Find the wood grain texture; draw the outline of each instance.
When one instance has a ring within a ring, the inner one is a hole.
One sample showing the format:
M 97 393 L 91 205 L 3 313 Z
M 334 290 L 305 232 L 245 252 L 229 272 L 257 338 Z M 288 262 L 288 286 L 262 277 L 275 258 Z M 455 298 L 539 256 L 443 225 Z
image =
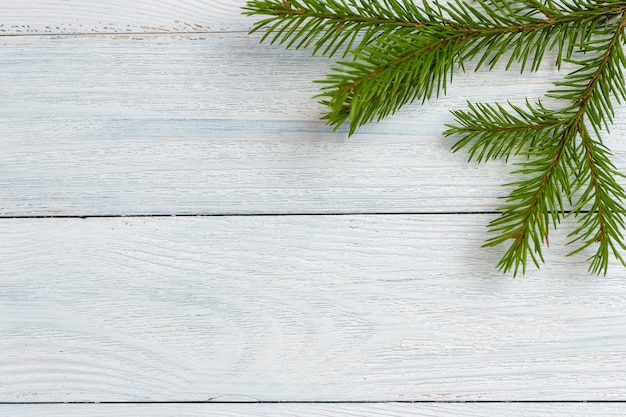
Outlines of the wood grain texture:
M 78 37 L 58 39 L 27 37 L 1 39 L 0 85 L 0 216 L 44 215 L 299 213 L 448 212 L 490 211 L 501 204 L 496 198 L 506 193 L 499 185 L 511 179 L 510 169 L 501 163 L 480 165 L 466 163 L 466 155 L 449 153 L 454 140 L 441 137 L 445 123 L 452 122 L 448 109 L 464 107 L 467 101 L 539 98 L 560 75 L 550 69 L 522 78 L 515 71 L 459 75 L 448 97 L 430 103 L 410 106 L 386 121 L 366 127 L 349 140 L 344 129 L 334 132 L 318 120 L 322 108 L 311 98 L 318 90 L 311 80 L 322 77 L 332 64 L 323 57 L 310 57 L 306 51 L 287 51 L 257 43 L 258 37 L 230 33 L 185 38 L 165 36 L 139 36 L 132 39 Z M 614 152 L 617 168 L 626 168 L 626 142 L 620 139 L 626 132 L 626 112 L 620 108 L 616 124 L 605 141 Z
M 254 20 L 240 15 L 244 0 L 163 0 L 156 2 L 148 0 L 65 0 L 61 1 L 39 0 L 0 0 L 0 35 L 65 34 L 105 33 L 202 32 L 213 32 L 239 30 L 247 30 Z
M 456 404 L 408 404 L 388 403 L 386 404 L 82 404 L 60 405 L 0 405 L 0 414 L 15 417 L 82 417 L 86 416 L 95 417 L 111 416 L 122 417 L 203 417 L 208 416 L 231 417 L 283 417 L 405 417 L 473 417 L 496 416 L 519 417 L 587 417 L 591 416 L 602 417 L 623 417 L 626 413 L 626 404 L 612 403 L 591 404 L 587 403 L 567 404 L 560 403 L 540 404 L 478 404 L 474 403 Z
M 613 268 L 605 279 L 586 275 L 585 255 L 565 259 L 566 228 L 552 235 L 544 269 L 513 280 L 493 270 L 502 249 L 480 250 L 489 213 L 497 204 L 510 168 L 498 163 L 476 166 L 447 151 L 454 140 L 440 136 L 450 109 L 464 107 L 465 101 L 538 99 L 561 75 L 547 64 L 536 74 L 496 71 L 459 75 L 446 98 L 422 106 L 409 106 L 392 118 L 365 128 L 348 141 L 345 128 L 334 133 L 318 120 L 322 108 L 310 98 L 318 92 L 311 80 L 322 78 L 333 64 L 325 58 L 256 43 L 261 35 L 245 35 L 253 20 L 239 15 L 243 0 L 93 1 L 0 0 L 0 217 L 0 300 L 0 401 L 23 404 L 0 404 L 0 415 L 231 416 L 480 416 L 549 416 L 626 415 L 625 403 L 566 403 L 562 401 L 625 401 L 626 389 L 626 270 Z M 241 404 L 256 401 L 555 401 L 550 403 Z M 626 113 L 621 107 L 607 145 L 613 149 L 618 169 L 626 168 Z M 114 216 L 138 214 L 278 214 L 315 213 L 319 215 L 191 217 L 9 218 L 15 216 Z M 26 402 L 191 401 L 240 402 L 236 404 L 24 404 Z M 326 215 L 322 213 L 417 213 L 412 215 Z
M 624 400 L 626 391 L 626 272 L 615 268 L 605 279 L 584 275 L 584 255 L 564 262 L 563 233 L 555 235 L 545 268 L 516 279 L 501 276 L 493 267 L 500 251 L 479 249 L 488 215 L 376 216 L 304 216 L 62 219 L 3 219 L 0 225 L 0 402 L 66 401 L 226 401 L 251 400 L 287 401 L 440 400 Z

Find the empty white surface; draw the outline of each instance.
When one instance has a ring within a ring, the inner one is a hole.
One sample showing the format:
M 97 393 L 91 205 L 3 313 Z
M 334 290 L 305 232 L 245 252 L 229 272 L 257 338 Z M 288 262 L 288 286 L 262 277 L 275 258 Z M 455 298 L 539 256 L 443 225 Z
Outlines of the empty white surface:
M 366 127 L 347 140 L 345 128 L 334 133 L 317 119 L 323 109 L 311 98 L 317 91 L 311 80 L 322 78 L 333 62 L 302 52 L 257 44 L 260 35 L 245 35 L 252 20 L 239 15 L 243 1 L 86 1 L 0 1 L 0 35 L 0 62 L 0 325 L 0 402 L 135 401 L 373 401 L 450 400 L 537 401 L 543 403 L 381 404 L 0 404 L 0 415 L 270 415 L 331 416 L 625 415 L 623 403 L 564 403 L 558 401 L 624 401 L 626 389 L 626 271 L 616 265 L 602 278 L 586 275 L 585 254 L 567 259 L 566 235 L 570 222 L 551 237 L 546 266 L 516 279 L 493 270 L 503 249 L 479 249 L 487 236 L 484 226 L 493 218 L 511 166 L 466 164 L 466 155 L 448 152 L 454 139 L 441 137 L 450 109 L 464 107 L 464 101 L 539 98 L 561 75 L 547 65 L 536 75 L 497 71 L 457 76 L 448 96 L 423 107 L 413 104 L 388 120 Z M 626 169 L 626 114 L 621 107 L 608 141 L 619 169 Z M 48 218 L 44 216 L 103 216 L 95 218 Z M 166 217 L 116 217 L 159 214 Z
M 550 250 L 546 269 L 515 280 L 502 276 L 493 268 L 500 251 L 479 249 L 488 215 L 375 216 L 307 216 L 78 219 L 11 219 L 2 222 L 0 299 L 0 401 L 161 401 L 222 399 L 226 401 L 244 398 L 267 401 L 520 400 L 621 400 L 626 384 L 626 277 L 621 270 L 604 279 L 585 275 L 583 257 L 563 263 L 563 250 Z M 553 238 L 555 248 L 565 239 L 561 233 Z
M 64 0 L 60 1 L 40 0 L 23 0 L 19 1 L 4 0 L 0 2 L 0 34 L 13 35 L 52 34 L 64 34 L 150 32 L 197 32 L 220 31 L 246 31 L 254 19 L 241 16 L 240 10 L 245 1 L 219 0 L 163 0 L 156 2 L 148 0 Z

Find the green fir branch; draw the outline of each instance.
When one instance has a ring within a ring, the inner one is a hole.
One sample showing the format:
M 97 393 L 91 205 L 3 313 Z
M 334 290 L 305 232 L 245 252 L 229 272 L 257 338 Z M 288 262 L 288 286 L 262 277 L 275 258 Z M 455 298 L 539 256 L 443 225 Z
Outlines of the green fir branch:
M 621 253 L 626 247 L 623 237 L 626 213 L 622 204 L 626 195 L 617 180 L 622 176 L 611 161 L 611 152 L 602 144 L 601 133 L 608 130 L 615 117 L 614 104 L 626 101 L 626 87 L 624 79 L 626 32 L 626 0 L 423 0 L 414 2 L 407 0 L 252 0 L 247 3 L 244 14 L 270 16 L 254 24 L 252 31 L 266 31 L 262 39 L 297 48 L 313 47 L 313 52 L 333 56 L 341 51 L 341 59 L 321 84 L 320 100 L 329 110 L 323 117 L 335 128 L 348 123 L 350 136 L 363 124 L 384 118 L 408 103 L 428 100 L 446 92 L 457 70 L 485 68 L 491 70 L 503 60 L 508 71 L 514 64 L 521 71 L 538 71 L 548 50 L 556 57 L 555 66 L 559 69 L 564 61 L 576 67 L 547 95 L 562 107 L 546 108 L 541 101 L 520 106 L 511 104 L 468 103 L 468 110 L 454 110 L 455 124 L 448 127 L 444 134 L 459 137 L 452 151 L 466 149 L 470 160 L 481 162 L 494 159 L 522 158 L 514 172 L 517 179 L 506 186 L 513 188 L 500 210 L 501 216 L 488 225 L 493 234 L 485 246 L 509 244 L 498 266 L 503 272 L 524 273 L 529 262 L 539 266 L 543 261 L 542 247 L 549 244 L 549 230 L 556 227 L 568 214 L 577 217 L 578 225 L 570 235 L 578 246 L 572 255 L 595 245 L 597 251 L 590 258 L 590 272 L 606 274 L 610 255 L 626 265 Z
M 508 196 L 506 205 L 499 208 L 504 214 L 490 224 L 490 230 L 498 235 L 487 241 L 486 246 L 495 246 L 513 240 L 498 266 L 505 272 L 524 270 L 529 256 L 536 265 L 543 259 L 540 242 L 548 243 L 548 226 L 551 219 L 554 228 L 565 215 L 563 199 L 572 200 L 575 191 L 584 190 L 571 210 L 574 215 L 579 215 L 579 227 L 569 235 L 575 237 L 571 243 L 581 243 L 580 247 L 571 253 L 577 253 L 597 243 L 597 251 L 590 259 L 590 272 L 606 273 L 610 253 L 624 263 L 618 249 L 626 249 L 621 232 L 624 228 L 624 209 L 621 204 L 626 198 L 624 191 L 616 179 L 620 174 L 610 160 L 611 153 L 599 140 L 600 128 L 607 128 L 614 116 L 611 97 L 619 101 L 626 99 L 623 72 L 626 61 L 620 40 L 623 36 L 626 19 L 623 15 L 616 27 L 603 29 L 593 41 L 577 45 L 589 56 L 582 60 L 568 60 L 578 65 L 577 69 L 567 76 L 550 95 L 570 104 L 562 109 L 547 110 L 539 103 L 536 109 L 527 103 L 527 111 L 511 105 L 514 115 L 499 105 L 497 109 L 485 104 L 469 104 L 470 112 L 454 111 L 458 126 L 451 126 L 446 134 L 464 136 L 453 148 L 454 151 L 469 146 L 470 159 L 477 155 L 478 161 L 524 153 L 529 158 L 516 173 L 529 177 L 510 185 L 518 187 Z M 591 124 L 598 139 L 592 139 L 586 124 Z M 551 145 L 550 139 L 559 139 Z

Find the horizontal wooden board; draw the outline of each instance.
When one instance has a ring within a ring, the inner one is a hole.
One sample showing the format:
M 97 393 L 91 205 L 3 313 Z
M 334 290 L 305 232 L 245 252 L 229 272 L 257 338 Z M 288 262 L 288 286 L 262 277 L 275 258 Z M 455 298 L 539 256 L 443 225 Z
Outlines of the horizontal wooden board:
M 44 415 L 48 417 L 103 417 L 107 416 L 124 417 L 201 417 L 209 416 L 232 417 L 268 417 L 273 416 L 306 417 L 474 417 L 495 416 L 520 417 L 587 417 L 591 416 L 614 417 L 623 417 L 626 413 L 626 403 L 586 403 L 494 404 L 467 403 L 463 404 L 408 404 L 388 403 L 386 404 L 82 404 L 60 405 L 0 405 L 0 414 L 15 417 L 38 417 Z
M 625 400 L 626 388 L 626 270 L 614 267 L 606 278 L 586 275 L 585 255 L 565 260 L 565 232 L 553 235 L 545 268 L 514 279 L 493 269 L 502 249 L 480 249 L 489 215 L 417 215 L 331 216 L 273 216 L 55 219 L 2 219 L 0 228 L 0 402 L 143 401 L 275 401 L 554 400 Z
M 254 20 L 241 15 L 241 8 L 246 2 L 242 0 L 164 0 L 157 2 L 146 0 L 66 0 L 62 1 L 40 0 L 0 0 L 0 35 L 64 34 L 150 32 L 207 32 L 237 30 L 247 30 Z
M 107 38 L 1 38 L 0 72 L 0 216 L 154 214 L 446 212 L 492 211 L 501 204 L 497 198 L 507 193 L 499 184 L 511 180 L 510 168 L 498 162 L 482 166 L 466 163 L 466 155 L 449 153 L 454 139 L 441 137 L 444 124 L 452 121 L 447 109 L 464 107 L 465 100 L 520 100 L 541 96 L 560 75 L 547 68 L 539 74 L 521 76 L 513 71 L 459 75 L 449 96 L 422 106 L 411 105 L 392 118 L 367 127 L 348 140 L 345 129 L 334 132 L 317 119 L 323 109 L 311 98 L 318 90 L 311 80 L 322 78 L 332 64 L 324 57 L 312 57 L 306 51 L 284 51 L 280 48 L 257 44 L 258 36 L 249 37 L 244 34 L 212 34 L 185 38 L 165 36 L 140 36 L 129 39 Z M 620 109 L 615 127 L 605 141 L 614 151 L 617 168 L 626 168 L 626 142 L 620 139 L 626 132 L 626 112 Z

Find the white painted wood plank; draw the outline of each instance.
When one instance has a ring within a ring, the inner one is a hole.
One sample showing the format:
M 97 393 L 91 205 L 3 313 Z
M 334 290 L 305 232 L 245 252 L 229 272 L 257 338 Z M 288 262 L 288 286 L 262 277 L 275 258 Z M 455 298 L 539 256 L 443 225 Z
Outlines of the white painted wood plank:
M 300 417 L 400 417 L 410 416 L 415 417 L 473 417 L 496 416 L 519 417 L 587 417 L 591 416 L 602 417 L 623 417 L 626 413 L 626 403 L 551 403 L 547 404 L 507 403 L 484 404 L 476 403 L 452 404 L 418 404 L 388 403 L 386 404 L 77 404 L 55 405 L 0 405 L 0 413 L 7 416 L 18 417 L 82 417 L 86 416 L 95 417 L 113 416 L 118 417 L 203 417 L 207 416 L 234 417 L 264 417 L 277 416 Z
M 625 400 L 626 387 L 626 270 L 615 268 L 604 278 L 585 275 L 584 255 L 564 261 L 564 233 L 554 234 L 546 268 L 513 280 L 492 269 L 501 251 L 479 249 L 489 215 L 367 216 L 330 216 L 313 216 L 57 219 L 3 219 L 0 229 L 0 402 L 274 400 L 278 401 L 449 400 Z
M 289 51 L 257 44 L 258 38 L 239 34 L 216 34 L 176 40 L 168 36 L 126 40 L 105 38 L 0 38 L 0 216 L 46 215 L 178 214 L 362 212 L 444 212 L 492 210 L 501 203 L 496 198 L 506 192 L 498 186 L 509 179 L 510 168 L 498 163 L 480 166 L 465 163 L 465 155 L 448 152 L 454 140 L 441 137 L 444 124 L 451 121 L 448 109 L 465 107 L 465 100 L 519 100 L 541 96 L 558 74 L 550 70 L 522 77 L 514 72 L 477 73 L 458 77 L 447 97 L 421 107 L 414 104 L 388 120 L 365 128 L 348 140 L 345 129 L 335 133 L 318 120 L 322 108 L 311 97 L 318 91 L 311 80 L 322 77 L 332 63 L 303 51 Z M 626 134 L 626 113 L 622 108 L 607 143 L 616 152 L 615 161 L 619 169 L 626 169 L 626 142 L 619 139 Z
M 149 0 L 67 0 L 60 1 L 43 0 L 0 0 L 0 35 L 51 34 L 115 33 L 142 32 L 205 32 L 237 30 L 247 30 L 255 20 L 241 15 L 241 7 L 245 4 L 245 0 L 162 0 L 157 2 Z

